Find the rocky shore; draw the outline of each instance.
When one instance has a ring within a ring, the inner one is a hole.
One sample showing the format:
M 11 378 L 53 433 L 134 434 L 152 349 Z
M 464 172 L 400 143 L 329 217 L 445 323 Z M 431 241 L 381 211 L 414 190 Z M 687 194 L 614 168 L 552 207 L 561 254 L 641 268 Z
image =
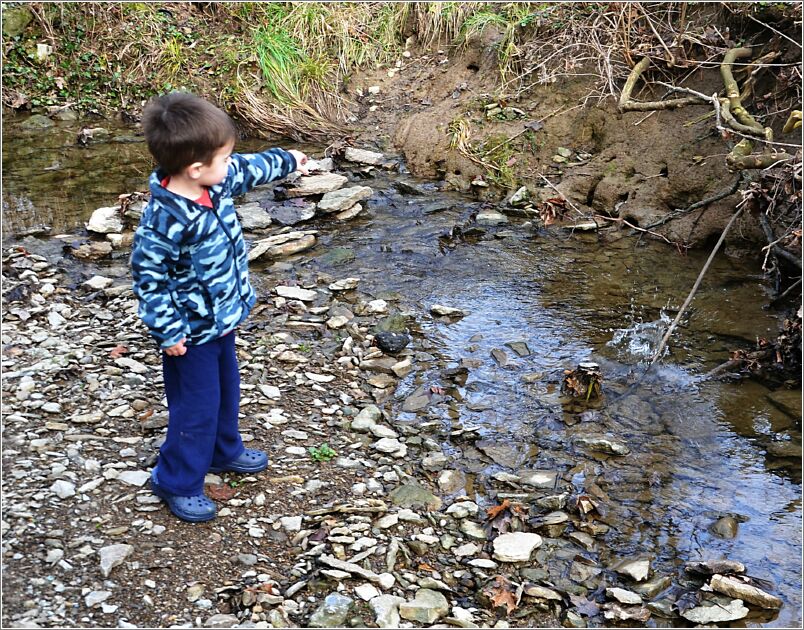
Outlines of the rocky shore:
M 473 426 L 447 427 L 438 422 L 397 422 L 397 411 L 420 415 L 447 400 L 443 387 L 425 381 L 401 399 L 396 387 L 433 359 L 427 340 L 414 332 L 414 323 L 466 315 L 449 304 L 431 304 L 424 312 L 407 312 L 361 291 L 361 278 L 313 273 L 284 259 L 315 246 L 316 232 L 295 226 L 322 211 L 348 221 L 372 193 L 371 187 L 351 185 L 324 163 L 320 175 L 250 193 L 239 210 L 245 227 L 255 235 L 250 257 L 274 259 L 272 267 L 253 278 L 261 299 L 237 337 L 242 382 L 241 431 L 246 444 L 269 452 L 270 468 L 254 476 L 207 475 L 207 492 L 218 504 L 217 519 L 194 526 L 177 520 L 147 488 L 167 422 L 158 352 L 139 320 L 126 268 L 74 282 L 75 273 L 19 246 L 3 251 L 3 519 L 4 627 L 545 627 L 651 623 L 661 627 L 728 622 L 776 610 L 783 604 L 737 562 L 689 563 L 677 575 L 655 570 L 648 555 L 623 556 L 605 564 L 597 554 L 609 526 L 600 491 L 579 492 L 571 471 L 522 467 L 509 454 L 515 446 L 483 440 Z M 89 229 L 106 237 L 68 246 L 72 256 L 89 261 L 126 249 L 142 199 L 133 196 L 92 218 Z M 471 482 L 444 446 L 446 438 L 501 466 L 489 481 L 498 491 L 485 506 L 470 492 Z M 574 443 L 596 461 L 628 457 L 630 450 L 614 436 L 589 434 Z M 444 370 L 444 379 L 461 383 L 473 365 L 469 362 Z M 350 159 L 369 171 L 387 162 L 364 154 Z M 530 351 L 522 341 L 508 348 L 518 357 Z M 508 361 L 502 349 L 488 361 Z

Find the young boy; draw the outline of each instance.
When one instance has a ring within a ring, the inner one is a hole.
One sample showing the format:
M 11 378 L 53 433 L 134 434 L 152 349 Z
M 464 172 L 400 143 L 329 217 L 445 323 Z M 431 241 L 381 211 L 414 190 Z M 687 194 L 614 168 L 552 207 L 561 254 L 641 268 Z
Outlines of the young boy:
M 306 156 L 301 151 L 274 149 L 255 154 L 232 154 L 237 132 L 227 114 L 204 100 L 187 93 L 174 93 L 153 100 L 145 109 L 142 123 L 148 147 L 159 166 L 149 179 L 151 197 L 136 231 L 131 259 L 135 293 L 139 300 L 139 314 L 162 350 L 164 382 L 169 408 L 168 432 L 150 481 L 153 490 L 180 519 L 196 523 L 215 518 L 216 506 L 202 491 L 207 471 L 253 473 L 266 469 L 269 460 L 264 452 L 244 448 L 238 429 L 239 376 L 233 331 L 248 315 L 257 298 L 248 278 L 246 247 L 232 199 L 258 185 L 285 177 L 296 169 L 307 175 Z

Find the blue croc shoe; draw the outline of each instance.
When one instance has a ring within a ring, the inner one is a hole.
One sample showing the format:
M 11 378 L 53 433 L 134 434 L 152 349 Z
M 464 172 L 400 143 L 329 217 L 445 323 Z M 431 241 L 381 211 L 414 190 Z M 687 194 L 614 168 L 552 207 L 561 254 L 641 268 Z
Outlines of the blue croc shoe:
M 217 473 L 222 472 L 251 473 L 259 472 L 266 469 L 268 465 L 268 455 L 262 451 L 253 449 L 247 449 L 241 455 L 223 467 L 210 467 L 209 472 Z
M 173 495 L 164 490 L 159 484 L 156 474 L 156 468 L 152 471 L 151 486 L 152 492 L 166 503 L 173 514 L 182 520 L 195 523 L 208 521 L 214 519 L 216 515 L 216 504 L 203 494 L 192 496 L 181 496 Z

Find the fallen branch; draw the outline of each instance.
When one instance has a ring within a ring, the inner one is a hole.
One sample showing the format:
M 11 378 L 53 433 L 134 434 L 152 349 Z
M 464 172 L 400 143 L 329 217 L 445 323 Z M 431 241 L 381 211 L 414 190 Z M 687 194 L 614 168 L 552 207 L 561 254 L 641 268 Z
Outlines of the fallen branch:
M 631 95 L 635 85 L 642 74 L 650 65 L 650 58 L 644 57 L 632 70 L 623 88 L 618 105 L 620 111 L 644 111 L 677 109 L 687 105 L 699 103 L 700 99 L 696 96 L 692 96 L 676 99 L 672 99 L 663 101 L 639 102 L 631 100 Z
M 698 276 L 691 290 L 682 306 L 665 334 L 652 358 L 648 371 L 661 355 L 669 339 L 692 300 L 699 287 L 704 276 L 713 261 L 715 256 L 723 243 L 727 234 L 737 219 L 742 213 L 744 207 L 742 204 L 733 215 L 721 234 L 708 259 Z
M 661 219 L 645 227 L 645 229 L 649 230 L 662 225 L 681 216 L 685 215 L 698 209 L 703 208 L 713 203 L 729 196 L 737 192 L 743 180 L 742 174 L 738 176 L 729 188 L 709 197 L 692 204 L 688 208 L 673 211 Z

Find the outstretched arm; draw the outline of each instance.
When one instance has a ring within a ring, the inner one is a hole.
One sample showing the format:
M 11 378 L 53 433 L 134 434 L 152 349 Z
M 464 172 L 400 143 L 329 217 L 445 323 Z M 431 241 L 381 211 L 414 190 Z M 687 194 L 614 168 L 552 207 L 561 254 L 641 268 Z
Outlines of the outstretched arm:
M 285 177 L 299 167 L 296 154 L 305 155 L 296 151 L 291 152 L 278 148 L 274 148 L 260 153 L 250 154 L 232 154 L 229 169 L 229 178 L 232 195 L 237 196 L 249 191 L 255 187 Z

